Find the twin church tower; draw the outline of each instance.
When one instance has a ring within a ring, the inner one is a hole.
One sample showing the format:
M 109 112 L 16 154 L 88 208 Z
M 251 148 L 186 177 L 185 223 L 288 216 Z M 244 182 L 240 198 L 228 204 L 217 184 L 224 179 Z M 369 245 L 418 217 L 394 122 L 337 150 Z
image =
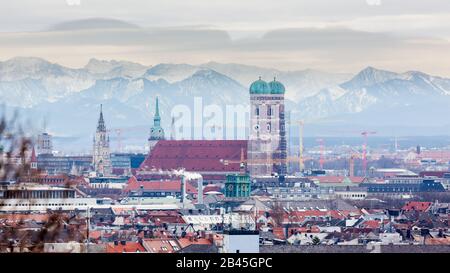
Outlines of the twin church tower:
M 268 83 L 260 79 L 251 84 L 249 89 L 250 95 L 250 131 L 247 148 L 247 170 L 251 176 L 272 176 L 275 174 L 282 176 L 286 175 L 287 165 L 286 166 L 287 152 L 286 132 L 285 123 L 285 106 L 284 101 L 285 87 L 275 79 Z M 108 176 L 112 174 L 112 167 L 110 155 L 110 143 L 101 108 L 99 119 L 93 145 L 93 167 L 98 176 Z M 150 136 L 148 140 L 150 152 L 158 141 L 165 139 L 165 135 L 164 130 L 161 125 L 161 119 L 159 111 L 159 102 L 156 97 L 155 111 L 153 125 L 150 130 Z

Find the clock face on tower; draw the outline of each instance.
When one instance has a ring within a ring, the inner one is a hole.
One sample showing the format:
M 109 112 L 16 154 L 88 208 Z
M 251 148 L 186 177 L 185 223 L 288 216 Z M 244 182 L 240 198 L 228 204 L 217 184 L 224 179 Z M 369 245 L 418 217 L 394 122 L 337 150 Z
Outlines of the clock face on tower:
M 229 185 L 228 188 L 230 191 L 233 190 L 233 185 Z

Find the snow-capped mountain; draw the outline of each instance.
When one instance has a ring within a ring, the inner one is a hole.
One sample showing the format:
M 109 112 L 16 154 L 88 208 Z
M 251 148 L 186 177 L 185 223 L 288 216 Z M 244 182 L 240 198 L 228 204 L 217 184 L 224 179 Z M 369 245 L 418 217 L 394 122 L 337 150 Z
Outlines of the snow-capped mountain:
M 248 86 L 260 76 L 267 81 L 272 81 L 274 76 L 286 86 L 286 98 L 291 100 L 297 102 L 305 98 L 316 94 L 322 89 L 335 86 L 351 78 L 352 74 L 338 73 L 329 73 L 310 69 L 295 71 L 283 71 L 275 69 L 238 64 L 224 64 L 214 62 L 210 62 L 200 66 L 209 68 L 236 80 L 244 86 Z
M 341 115 L 368 112 L 377 112 L 378 118 L 383 117 L 383 112 L 378 109 L 383 109 L 385 113 L 398 111 L 406 107 L 411 114 L 415 114 L 419 113 L 424 116 L 427 115 L 433 121 L 442 121 L 442 118 L 438 116 L 432 117 L 427 114 L 432 112 L 424 109 L 432 109 L 434 104 L 450 103 L 450 79 L 432 76 L 426 74 L 421 72 L 408 72 L 400 74 L 376 69 L 372 67 L 368 67 L 360 72 L 351 79 L 335 88 L 322 89 L 319 93 L 304 100 L 299 103 L 300 115 L 305 118 L 324 118 Z M 414 122 L 414 120 L 405 120 L 404 122 Z M 335 96 L 337 90 L 339 95 Z M 411 109 L 416 110 L 411 112 Z
M 125 61 L 121 61 L 109 60 L 109 61 L 92 58 L 84 68 L 90 73 L 106 79 L 111 78 L 121 77 L 128 78 L 135 78 L 140 76 L 144 74 L 149 67 L 138 63 L 131 62 Z
M 341 87 L 345 89 L 357 89 L 362 87 L 385 82 L 392 79 L 400 78 L 399 74 L 393 72 L 381 70 L 369 66 L 361 71 L 355 76 L 350 80 L 342 84 L 341 83 Z
M 158 64 L 151 68 L 146 71 L 143 77 L 149 80 L 163 79 L 171 83 L 183 80 L 193 75 L 193 74 L 202 68 L 195 66 L 187 64 Z
M 95 125 L 100 104 L 104 104 L 105 119 L 108 115 L 108 128 L 117 128 L 142 125 L 151 126 L 154 110 L 154 104 L 157 96 L 160 100 L 160 112 L 163 117 L 162 122 L 164 127 L 168 129 L 171 121 L 170 114 L 175 105 L 184 105 L 193 110 L 194 98 L 201 98 L 204 105 L 219 104 L 224 110 L 226 105 L 240 104 L 247 105 L 249 101 L 247 89 L 231 78 L 209 69 L 202 68 L 186 78 L 172 83 L 161 78 L 154 80 L 150 80 L 144 77 L 131 78 L 121 77 L 106 79 L 97 79 L 90 87 L 78 92 L 74 92 L 55 101 L 45 100 L 47 92 L 44 86 L 39 85 L 32 88 L 36 93 L 43 94 L 38 102 L 34 102 L 37 96 L 30 98 L 33 103 L 33 107 L 26 109 L 26 113 L 36 120 L 49 119 L 49 125 L 55 132 L 80 136 L 92 134 L 92 126 L 87 126 L 87 124 Z M 0 83 L 0 90 L 11 90 L 6 85 L 3 89 Z M 102 71 L 96 70 L 104 75 L 108 69 Z M 34 80 L 39 84 L 41 80 Z M 2 95 L 2 100 L 7 98 Z M 16 91 L 8 94 L 16 94 Z
M 307 122 L 332 122 L 334 127 L 359 123 L 369 127 L 376 124 L 405 125 L 415 128 L 416 124 L 440 126 L 448 123 L 447 118 L 450 114 L 450 79 L 430 75 L 417 71 L 398 73 L 367 67 L 352 77 L 345 74 L 337 74 L 321 72 L 312 70 L 288 71 L 237 64 L 206 63 L 201 65 L 179 64 L 158 64 L 150 66 L 124 61 L 107 61 L 92 59 L 83 68 L 70 68 L 38 58 L 18 57 L 0 63 L 0 104 L 20 110 L 38 124 L 42 124 L 42 119 L 48 119 L 48 128 L 56 134 L 73 135 L 84 137 L 91 135 L 98 116 L 99 104 L 103 104 L 109 128 L 117 128 L 139 126 L 146 128 L 151 126 L 155 98 L 159 97 L 163 128 L 169 129 L 171 112 L 174 106 L 182 104 L 191 108 L 195 97 L 201 97 L 204 105 L 218 104 L 223 110 L 226 105 L 249 105 L 248 85 L 260 76 L 269 82 L 275 76 L 286 85 L 286 109 L 291 112 L 291 120 L 303 119 Z M 147 129 L 142 134 L 148 134 Z
M 51 63 L 43 59 L 31 57 L 17 57 L 0 63 L 0 84 L 3 88 L 0 87 L 0 97 L 5 98 L 11 98 L 8 102 L 12 106 L 31 107 L 43 101 L 55 101 L 67 95 L 87 88 L 93 84 L 95 80 L 91 74 L 83 69 L 74 69 L 65 67 L 58 64 Z M 14 94 L 9 94 L 10 90 L 14 90 Z

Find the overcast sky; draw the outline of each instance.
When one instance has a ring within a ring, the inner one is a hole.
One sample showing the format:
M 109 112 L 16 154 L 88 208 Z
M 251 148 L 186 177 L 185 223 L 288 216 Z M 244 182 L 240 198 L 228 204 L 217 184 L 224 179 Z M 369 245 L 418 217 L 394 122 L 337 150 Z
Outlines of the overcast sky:
M 210 61 L 242 63 L 290 70 L 311 68 L 334 72 L 355 72 L 369 65 L 399 72 L 410 70 L 420 70 L 437 75 L 450 76 L 450 0 L 273 0 L 269 1 L 261 0 L 126 0 L 0 0 L 0 62 L 15 56 L 36 56 L 73 67 L 82 67 L 90 58 L 130 60 L 150 65 L 162 62 L 183 63 L 202 63 Z

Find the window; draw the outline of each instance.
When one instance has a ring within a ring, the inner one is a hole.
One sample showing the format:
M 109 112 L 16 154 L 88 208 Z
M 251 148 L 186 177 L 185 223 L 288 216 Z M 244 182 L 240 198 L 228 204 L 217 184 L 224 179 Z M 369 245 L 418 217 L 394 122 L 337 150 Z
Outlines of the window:
M 259 106 L 256 106 L 255 113 L 258 117 L 259 115 Z
M 272 116 L 272 109 L 270 105 L 268 105 L 267 108 L 267 116 Z

